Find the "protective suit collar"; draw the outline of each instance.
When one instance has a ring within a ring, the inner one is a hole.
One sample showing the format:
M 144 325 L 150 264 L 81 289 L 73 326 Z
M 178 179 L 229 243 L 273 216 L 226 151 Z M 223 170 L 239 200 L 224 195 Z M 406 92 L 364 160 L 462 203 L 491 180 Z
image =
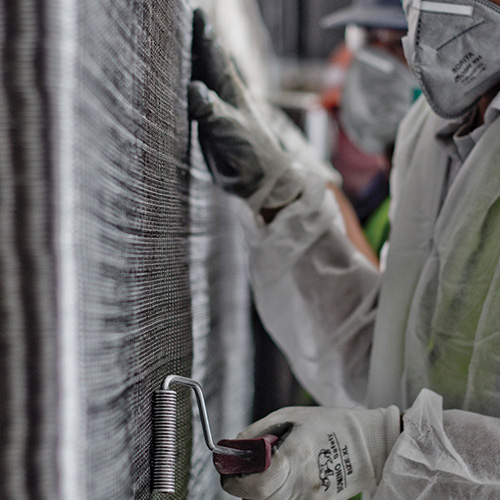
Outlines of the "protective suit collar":
M 470 132 L 476 119 L 478 111 L 477 109 L 467 115 L 466 120 L 453 120 L 437 131 L 436 138 L 448 151 L 451 158 L 454 163 L 463 163 L 476 143 Z
M 484 124 L 477 128 L 473 129 L 473 125 L 476 121 L 476 116 L 479 111 L 475 108 L 470 114 L 463 118 L 449 121 L 437 132 L 436 137 L 445 147 L 450 147 L 449 144 L 453 142 L 459 157 L 463 163 L 474 145 L 478 143 L 483 134 L 487 128 L 500 114 L 500 91 L 492 101 L 485 112 Z

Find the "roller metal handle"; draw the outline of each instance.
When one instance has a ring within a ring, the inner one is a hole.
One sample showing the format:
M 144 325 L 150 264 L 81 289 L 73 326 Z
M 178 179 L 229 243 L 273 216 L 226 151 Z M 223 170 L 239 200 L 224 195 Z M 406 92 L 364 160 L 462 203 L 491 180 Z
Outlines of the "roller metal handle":
M 279 439 L 275 436 L 267 435 L 253 439 L 221 440 L 215 445 L 213 440 L 203 393 L 200 385 L 194 380 L 176 375 L 168 375 L 164 381 L 161 389 L 155 392 L 154 434 L 153 492 L 175 493 L 176 434 L 176 391 L 169 388 L 173 383 L 188 386 L 194 390 L 198 404 L 205 440 L 208 447 L 212 452 L 215 466 L 220 474 L 245 474 L 265 471 L 271 463 L 272 449 Z
M 240 457 L 247 457 L 250 455 L 244 450 L 240 450 L 236 448 L 226 448 L 215 444 L 212 435 L 203 391 L 199 383 L 192 379 L 176 375 L 168 375 L 162 384 L 162 389 L 156 392 L 157 394 L 165 392 L 170 392 L 170 385 L 177 384 L 187 386 L 193 389 L 195 394 L 199 411 L 204 436 L 207 446 L 212 452 L 227 455 L 232 455 Z
M 177 407 L 176 392 L 169 387 L 174 384 L 181 384 L 194 389 L 200 413 L 201 422 L 206 443 L 211 451 L 222 456 L 230 456 L 236 459 L 247 459 L 251 458 L 252 453 L 245 449 L 215 445 L 213 440 L 203 393 L 200 385 L 195 380 L 175 375 L 169 375 L 164 381 L 161 389 L 155 392 L 154 431 L 154 458 L 153 463 L 152 486 L 154 492 L 175 493 L 176 436 L 176 411 Z
M 280 439 L 276 436 L 268 434 L 257 438 L 251 439 L 220 440 L 217 445 L 226 449 L 247 450 L 249 456 L 232 456 L 225 454 L 221 454 L 214 451 L 213 456 L 213 461 L 216 469 L 221 475 L 244 474 L 256 473 L 265 471 L 271 465 L 272 449 Z

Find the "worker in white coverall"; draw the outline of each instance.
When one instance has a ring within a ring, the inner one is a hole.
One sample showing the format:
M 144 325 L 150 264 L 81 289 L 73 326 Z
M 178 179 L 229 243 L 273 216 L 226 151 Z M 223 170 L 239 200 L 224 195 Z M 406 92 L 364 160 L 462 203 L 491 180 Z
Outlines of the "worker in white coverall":
M 397 130 L 400 122 L 420 93 L 417 80 L 408 69 L 404 55 L 401 40 L 407 31 L 407 24 L 400 0 L 354 0 L 350 6 L 325 17 L 321 23 L 324 28 L 346 27 L 346 47 L 353 55 L 344 78 L 339 110 L 336 114 L 341 129 L 339 142 L 334 158 L 339 159 L 343 171 L 347 177 L 347 190 L 356 207 L 356 214 L 362 222 L 372 248 L 379 254 L 389 233 L 388 206 L 388 178 Z M 378 172 L 367 182 L 364 178 L 369 170 Z M 349 220 L 345 220 L 348 235 L 360 250 L 365 251 L 350 237 Z M 369 158 L 369 162 L 363 166 L 364 158 Z
M 256 302 L 264 324 L 288 358 L 298 378 L 323 406 L 280 409 L 241 432 L 240 438 L 272 433 L 280 437 L 269 468 L 264 473 L 225 477 L 222 486 L 231 494 L 249 499 L 345 499 L 363 490 L 371 491 L 375 499 L 500 498 L 500 115 L 500 0 L 464 0 L 449 2 L 406 0 L 403 5 L 408 21 L 408 35 L 403 41 L 406 57 L 425 95 L 416 102 L 400 127 L 391 177 L 392 229 L 386 270 L 382 276 L 347 239 L 338 205 L 322 180 L 295 167 L 295 158 L 284 150 L 257 113 L 251 99 L 199 12 L 194 15 L 194 79 L 189 88 L 191 118 L 197 120 L 200 142 L 216 181 L 223 189 L 243 197 L 250 209 L 244 222 L 249 249 L 251 278 Z

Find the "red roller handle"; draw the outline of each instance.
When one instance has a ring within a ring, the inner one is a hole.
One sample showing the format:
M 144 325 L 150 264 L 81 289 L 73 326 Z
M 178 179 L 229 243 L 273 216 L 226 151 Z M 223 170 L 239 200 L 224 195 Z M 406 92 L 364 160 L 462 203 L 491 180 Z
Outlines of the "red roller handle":
M 249 457 L 241 457 L 225 455 L 217 453 L 213 453 L 213 458 L 214 464 L 217 470 L 221 475 L 240 474 L 246 474 L 262 472 L 270 466 L 273 446 L 278 442 L 279 438 L 273 435 L 268 434 L 258 438 L 250 439 L 220 440 L 217 444 L 218 446 L 244 450 L 248 450 L 252 452 Z

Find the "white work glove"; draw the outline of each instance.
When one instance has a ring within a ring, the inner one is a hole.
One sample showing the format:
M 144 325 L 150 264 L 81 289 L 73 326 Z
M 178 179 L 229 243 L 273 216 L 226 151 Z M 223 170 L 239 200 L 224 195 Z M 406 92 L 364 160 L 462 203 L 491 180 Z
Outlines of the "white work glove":
M 247 439 L 266 434 L 273 434 L 281 438 L 274 451 L 270 467 L 262 473 L 244 475 L 222 476 L 222 487 L 230 494 L 249 500 L 289 500 L 293 499 L 312 500 L 346 500 L 362 491 L 373 491 L 380 480 L 385 462 L 400 432 L 400 413 L 397 407 L 392 406 L 386 409 L 366 410 L 319 407 L 292 407 L 279 410 L 252 425 L 239 434 L 238 438 Z
M 248 91 L 237 74 L 236 70 L 228 56 L 219 44 L 202 11 L 198 9 L 194 12 L 193 33 L 193 80 L 189 86 L 189 111 L 191 119 L 198 121 L 198 135 L 203 154 L 216 184 L 226 191 L 244 198 L 256 214 L 263 208 L 279 208 L 288 204 L 297 198 L 303 190 L 302 176 L 291 168 L 293 157 L 284 151 L 276 138 L 262 118 Z

